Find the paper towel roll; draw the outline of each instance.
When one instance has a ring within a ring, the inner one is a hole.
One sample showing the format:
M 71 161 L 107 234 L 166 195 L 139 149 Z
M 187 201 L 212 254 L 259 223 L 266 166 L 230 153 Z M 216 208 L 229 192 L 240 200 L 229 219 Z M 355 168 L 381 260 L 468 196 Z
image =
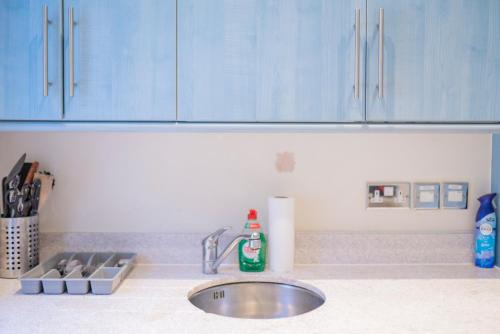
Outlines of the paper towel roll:
M 268 211 L 269 217 L 268 221 L 269 231 L 268 239 L 269 265 L 271 270 L 277 272 L 285 272 L 293 270 L 294 263 L 295 241 L 294 206 L 294 198 L 276 196 L 268 198 Z

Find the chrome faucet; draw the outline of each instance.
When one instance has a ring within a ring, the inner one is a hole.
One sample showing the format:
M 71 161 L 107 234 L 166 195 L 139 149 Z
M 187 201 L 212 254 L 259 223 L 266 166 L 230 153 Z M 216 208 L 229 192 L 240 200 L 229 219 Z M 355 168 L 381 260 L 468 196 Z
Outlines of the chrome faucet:
M 231 228 L 229 227 L 224 227 L 207 236 L 202 240 L 203 254 L 203 274 L 217 274 L 218 268 L 224 260 L 238 244 L 242 239 L 249 239 L 249 247 L 253 250 L 257 250 L 261 248 L 260 232 L 254 232 L 250 234 L 241 234 L 235 237 L 223 251 L 219 257 L 218 254 L 218 249 L 219 237 L 225 232 Z

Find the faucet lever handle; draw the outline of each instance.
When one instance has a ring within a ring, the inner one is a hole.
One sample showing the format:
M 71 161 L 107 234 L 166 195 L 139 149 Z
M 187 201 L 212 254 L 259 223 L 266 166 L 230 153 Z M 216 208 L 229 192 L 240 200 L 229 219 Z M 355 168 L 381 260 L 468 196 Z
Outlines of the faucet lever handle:
M 220 236 L 225 232 L 231 229 L 230 225 L 225 227 L 221 228 L 214 232 L 210 234 L 206 237 L 203 239 L 202 244 L 204 244 L 208 241 L 215 242 L 217 242 Z

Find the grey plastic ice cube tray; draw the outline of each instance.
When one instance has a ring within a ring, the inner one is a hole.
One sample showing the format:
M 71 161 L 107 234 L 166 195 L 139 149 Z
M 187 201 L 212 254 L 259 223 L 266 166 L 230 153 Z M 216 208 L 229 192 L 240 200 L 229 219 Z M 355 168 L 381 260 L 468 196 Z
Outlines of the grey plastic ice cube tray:
M 37 294 L 43 292 L 46 294 L 61 294 L 66 291 L 70 294 L 85 294 L 90 291 L 94 294 L 112 294 L 133 268 L 136 257 L 136 253 L 88 252 L 66 252 L 59 253 L 26 273 L 20 278 L 22 294 Z M 57 264 L 63 259 L 70 260 L 77 260 L 81 263 L 91 266 L 90 276 L 82 277 L 82 271 L 77 268 L 62 276 L 57 269 Z

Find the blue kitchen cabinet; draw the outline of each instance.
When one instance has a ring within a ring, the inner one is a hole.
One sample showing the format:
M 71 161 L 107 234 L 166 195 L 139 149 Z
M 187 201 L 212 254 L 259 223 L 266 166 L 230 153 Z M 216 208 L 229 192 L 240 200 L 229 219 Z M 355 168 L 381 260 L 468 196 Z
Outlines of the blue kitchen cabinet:
M 62 0 L 0 0 L 0 120 L 56 120 L 62 117 L 62 73 L 61 16 Z
M 176 0 L 66 0 L 64 4 L 64 119 L 69 120 L 106 121 L 174 121 L 176 117 Z
M 332 1 L 310 0 L 214 0 L 210 1 L 192 0 L 178 0 L 178 121 L 223 122 L 356 122 L 364 120 L 365 102 L 364 82 L 366 27 L 366 0 L 342 0 Z M 356 8 L 360 15 L 356 26 Z
M 378 122 L 500 122 L 500 0 L 367 0 L 367 120 Z

